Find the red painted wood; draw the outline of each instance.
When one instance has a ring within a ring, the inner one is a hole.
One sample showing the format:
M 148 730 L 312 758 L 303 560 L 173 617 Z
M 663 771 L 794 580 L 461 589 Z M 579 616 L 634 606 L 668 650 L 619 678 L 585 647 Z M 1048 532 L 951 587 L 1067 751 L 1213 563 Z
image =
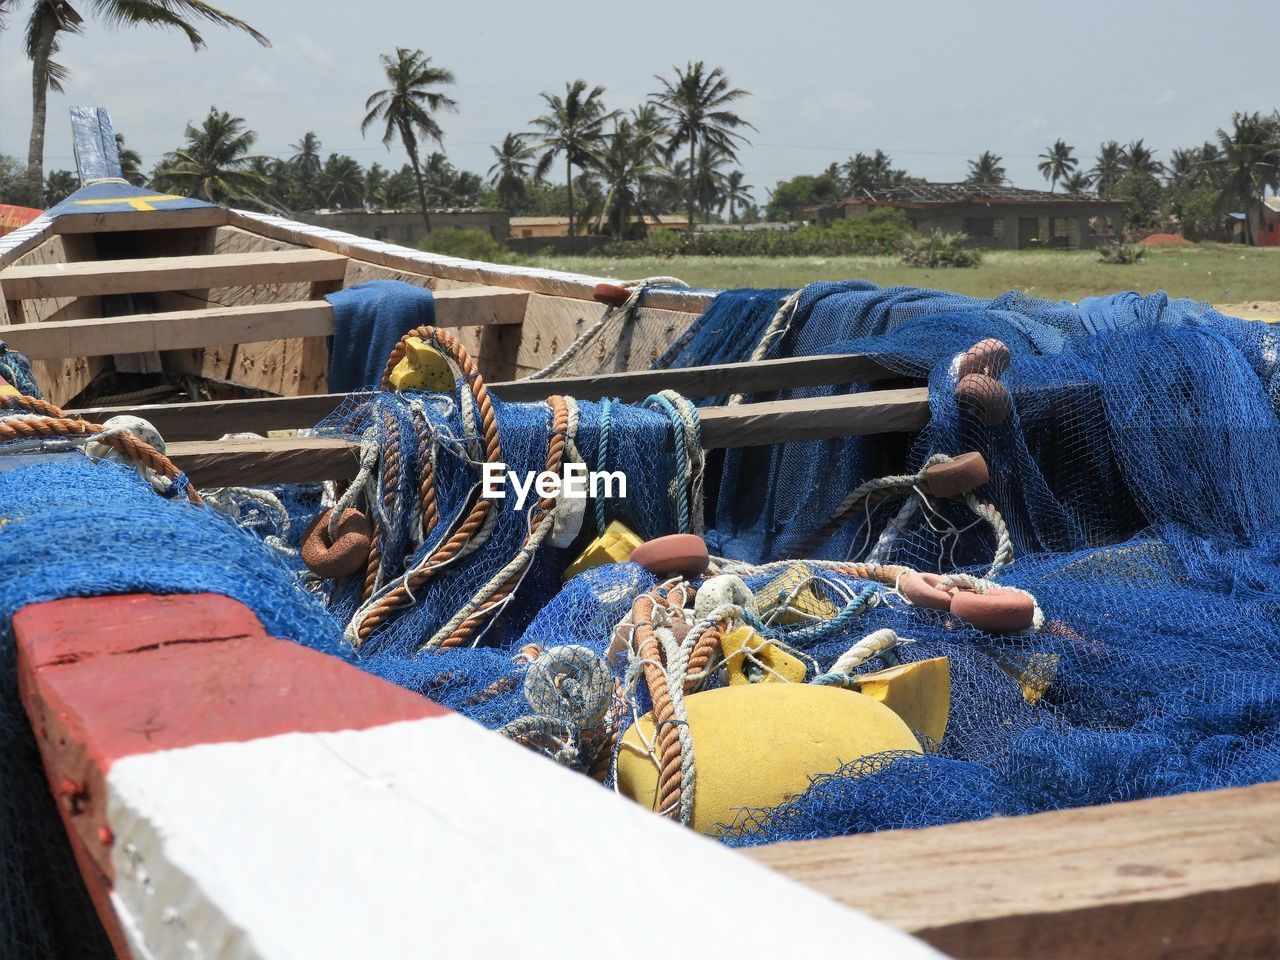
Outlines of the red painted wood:
M 87 856 L 94 868 L 81 867 L 91 891 L 111 881 L 111 831 L 106 819 L 106 775 L 115 760 L 134 754 L 215 742 L 242 741 L 286 733 L 360 729 L 446 714 L 444 708 L 332 657 L 268 635 L 249 608 L 218 594 L 166 596 L 138 595 L 62 600 L 25 607 L 14 618 L 21 697 L 41 749 L 47 776 L 79 855 Z

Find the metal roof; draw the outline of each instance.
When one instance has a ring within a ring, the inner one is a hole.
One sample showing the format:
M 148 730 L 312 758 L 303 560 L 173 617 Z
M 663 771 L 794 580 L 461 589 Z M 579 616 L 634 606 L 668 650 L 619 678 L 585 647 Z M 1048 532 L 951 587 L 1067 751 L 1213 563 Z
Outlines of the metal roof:
M 907 184 L 867 193 L 860 197 L 852 197 L 840 202 L 847 205 L 871 202 L 910 205 L 976 203 L 1114 203 L 1120 201 L 1105 201 L 1089 196 L 1076 196 L 1040 190 L 1032 190 L 1006 185 L 989 185 L 964 182 L 947 183 L 923 183 Z

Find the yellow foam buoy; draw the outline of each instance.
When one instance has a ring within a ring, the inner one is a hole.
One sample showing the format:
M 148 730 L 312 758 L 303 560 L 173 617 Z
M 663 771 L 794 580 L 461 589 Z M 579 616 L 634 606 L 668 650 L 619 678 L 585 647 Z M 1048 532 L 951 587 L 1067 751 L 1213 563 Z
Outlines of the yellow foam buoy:
M 729 685 L 733 686 L 757 682 L 774 682 L 803 683 L 808 669 L 803 661 L 787 652 L 776 642 L 762 637 L 749 627 L 741 627 L 722 636 L 720 642 L 728 677 Z M 759 673 L 758 679 L 753 680 L 752 673 Z
M 928 738 L 931 748 L 941 743 L 948 722 L 950 693 L 949 661 L 945 656 L 899 665 L 871 673 L 858 675 L 852 679 L 856 689 L 862 694 L 882 703 L 900 717 L 910 729 Z
M 838 687 L 795 683 L 760 683 L 725 687 L 690 695 L 685 702 L 695 761 L 694 798 L 691 825 L 702 833 L 715 834 L 720 825 L 733 823 L 742 808 L 773 808 L 804 792 L 813 777 L 837 771 L 844 763 L 888 751 L 921 752 L 921 747 L 905 722 L 887 707 L 868 696 Z M 658 741 L 653 714 L 649 712 L 623 734 L 617 765 L 617 787 L 622 794 L 654 810 L 658 802 L 658 766 L 644 744 Z
M 817 590 L 814 584 L 815 572 L 813 566 L 797 561 L 755 591 L 756 603 L 761 615 L 767 622 L 787 624 L 833 619 L 840 613 L 840 607 Z
M 445 355 L 418 337 L 409 337 L 405 342 L 405 354 L 392 370 L 388 380 L 395 391 L 416 391 L 446 393 L 452 392 L 455 384 L 454 371 Z
M 603 534 L 592 540 L 582 552 L 565 571 L 563 579 L 568 580 L 586 570 L 612 563 L 621 563 L 629 559 L 632 552 L 644 542 L 641 538 L 620 522 L 615 520 L 608 524 Z

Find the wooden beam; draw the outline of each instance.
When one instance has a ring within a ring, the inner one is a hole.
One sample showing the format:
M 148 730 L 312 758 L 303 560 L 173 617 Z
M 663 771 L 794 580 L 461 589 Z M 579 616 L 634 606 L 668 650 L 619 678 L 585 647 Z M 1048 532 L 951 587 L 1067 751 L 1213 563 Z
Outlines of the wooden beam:
M 762 445 L 798 440 L 832 438 L 919 429 L 928 421 L 928 396 L 925 387 L 897 390 L 875 391 L 848 396 L 782 401 L 709 409 L 702 412 L 702 440 L 705 449 Z M 276 438 L 255 440 L 171 442 L 167 452 L 198 486 L 244 485 L 348 479 L 355 474 L 357 447 L 340 440 L 312 438 Z M 236 426 L 252 426 L 259 431 L 270 429 L 260 422 L 242 417 Z M 102 417 L 107 411 L 78 411 L 76 415 Z M 147 408 L 139 407 L 135 412 L 145 416 Z
M 877 390 L 833 397 L 796 399 L 710 408 L 700 411 L 702 444 L 705 449 L 749 447 L 802 440 L 823 439 L 919 430 L 929 422 L 928 388 L 914 387 L 905 389 Z
M 247 253 L 90 261 L 70 264 L 9 267 L 0 274 L 8 298 L 34 299 L 179 290 L 236 285 L 266 284 L 341 279 L 345 273 L 347 257 L 318 250 L 284 250 Z
M 1121 958 L 1280 957 L 1280 784 L 1271 784 L 930 828 L 770 845 L 746 851 L 752 859 L 818 891 L 905 930 L 956 957 Z
M 287 338 L 329 336 L 335 331 L 332 309 L 324 299 L 298 302 L 258 304 L 31 324 L 5 331 L 8 345 L 34 359 L 60 358 L 70 356 L 100 356 L 205 347 L 229 343 L 261 342 Z M 436 295 L 436 324 L 442 327 L 522 323 L 528 293 L 494 287 L 444 291 Z
M 738 391 L 761 393 L 777 390 L 886 379 L 894 375 L 871 357 L 855 355 L 834 355 L 584 377 L 490 383 L 490 391 L 503 400 L 519 402 L 541 400 L 554 393 L 590 400 L 613 397 L 632 403 L 664 389 L 672 389 L 688 397 L 719 396 Z M 280 397 L 196 403 L 160 404 L 141 407 L 99 407 L 75 411 L 76 415 L 98 422 L 115 415 L 129 414 L 149 419 L 163 435 L 177 439 L 215 439 L 252 423 L 256 432 L 313 427 L 347 400 L 346 394 L 324 394 L 301 397 Z
M 220 207 L 198 207 L 172 210 L 158 209 L 151 211 L 119 211 L 103 213 L 81 212 L 59 216 L 53 222 L 53 232 L 57 234 L 74 234 L 214 227 L 227 225 L 230 211 Z
M 238 486 L 350 479 L 356 473 L 358 448 L 341 440 L 306 437 L 293 437 L 282 439 L 254 439 L 215 441 L 175 442 L 167 444 L 166 454 L 199 487 Z

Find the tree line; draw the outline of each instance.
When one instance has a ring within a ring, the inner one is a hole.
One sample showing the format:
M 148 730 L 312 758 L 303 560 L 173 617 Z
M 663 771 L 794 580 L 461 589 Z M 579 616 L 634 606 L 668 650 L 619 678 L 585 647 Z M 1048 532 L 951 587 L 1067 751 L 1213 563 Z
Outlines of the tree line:
M 1127 229 L 1138 231 L 1149 230 L 1168 222 L 1176 222 L 1191 236 L 1213 236 L 1221 230 L 1227 212 L 1246 213 L 1246 241 L 1252 244 L 1253 215 L 1268 189 L 1280 191 L 1280 110 L 1267 114 L 1259 112 L 1233 112 L 1229 126 L 1217 129 L 1213 138 L 1195 146 L 1171 150 L 1167 163 L 1157 158 L 1157 152 L 1140 138 L 1123 145 L 1114 139 L 1101 144 L 1091 166 L 1077 156 L 1076 148 L 1059 137 L 1038 156 L 1037 168 L 1054 193 L 1060 186 L 1067 195 L 1123 201 Z M 894 187 L 925 182 L 894 166 L 892 158 L 878 149 L 872 154 L 860 153 L 815 175 L 803 175 L 777 184 L 764 211 L 769 219 L 787 220 L 799 218 L 802 208 L 832 203 L 847 197 L 872 196 Z M 996 187 L 1010 183 L 1002 155 L 987 150 L 968 162 L 964 183 Z
M 514 215 L 568 215 L 573 234 L 587 228 L 625 238 L 637 219 L 683 209 L 689 222 L 727 214 L 728 220 L 799 220 L 801 209 L 920 181 L 897 167 L 885 152 L 860 153 L 819 173 L 778 182 L 761 212 L 736 161 L 750 124 L 732 108 L 748 92 L 733 86 L 723 69 L 693 61 L 663 77 L 644 102 L 625 111 L 605 107 L 605 89 L 580 79 L 566 83 L 563 93 L 542 92 L 542 112 L 529 121 L 530 130 L 508 133 L 493 151 L 493 163 L 484 176 L 454 168 L 443 151 L 441 115 L 459 108 L 446 91 L 456 77 L 418 49 L 399 48 L 380 58 L 386 86 L 368 96 L 360 131 L 379 130 L 384 144 L 401 143 L 410 161 L 395 171 L 373 162 L 367 169 L 346 153 L 323 154 L 315 133 L 305 132 L 285 159 L 254 154 L 257 136 L 244 119 L 213 106 L 200 124 L 187 124 L 183 145 L 164 155 L 148 174 L 142 171 L 140 157 L 120 140 L 123 175 L 133 183 L 219 202 L 263 207 L 285 213 L 322 207 L 420 209 L 429 232 L 431 207 L 486 206 L 505 209 Z M 1229 212 L 1253 213 L 1267 189 L 1280 189 L 1280 113 L 1237 112 L 1212 141 L 1172 151 L 1166 164 L 1141 140 L 1102 143 L 1092 166 L 1085 168 L 1068 142 L 1058 138 L 1038 159 L 1051 191 L 1122 200 L 1130 229 L 1147 229 L 1174 218 L 1190 233 L 1211 233 Z M 33 67 L 32 125 L 27 165 L 0 155 L 0 201 L 46 207 L 70 194 L 77 181 L 66 169 L 44 174 L 43 154 L 48 90 L 61 91 L 69 69 L 55 59 L 63 36 L 83 32 L 86 21 L 70 0 L 29 0 L 24 41 Z M 265 46 L 270 41 L 251 25 L 201 0 L 84 0 L 90 13 L 111 26 L 154 26 L 181 32 L 197 50 L 206 43 L 197 26 L 205 22 L 243 32 Z M 987 150 L 968 164 L 968 183 L 1007 184 L 1002 156 Z M 554 184 L 547 177 L 557 159 L 564 162 L 564 182 Z M 0 0 L 0 30 L 18 5 Z M 433 141 L 440 149 L 422 153 Z

